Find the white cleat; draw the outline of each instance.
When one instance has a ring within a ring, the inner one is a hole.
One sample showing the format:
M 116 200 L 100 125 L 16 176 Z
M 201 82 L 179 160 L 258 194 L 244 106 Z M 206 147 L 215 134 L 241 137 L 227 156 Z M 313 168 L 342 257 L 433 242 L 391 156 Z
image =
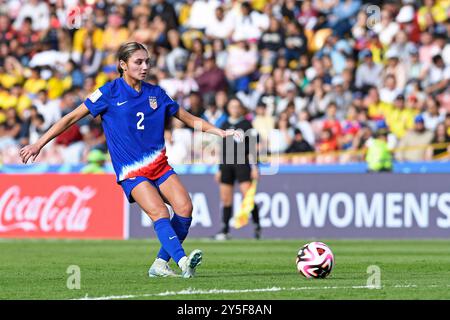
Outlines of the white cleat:
M 201 264 L 202 260 L 202 256 L 203 254 L 201 250 L 197 249 L 193 250 L 187 258 L 182 268 L 182 277 L 185 278 L 191 278 L 195 276 L 196 267 L 197 267 Z
M 179 277 L 179 276 L 176 272 L 172 270 L 167 262 L 161 259 L 156 259 L 148 271 L 148 276 L 151 277 Z

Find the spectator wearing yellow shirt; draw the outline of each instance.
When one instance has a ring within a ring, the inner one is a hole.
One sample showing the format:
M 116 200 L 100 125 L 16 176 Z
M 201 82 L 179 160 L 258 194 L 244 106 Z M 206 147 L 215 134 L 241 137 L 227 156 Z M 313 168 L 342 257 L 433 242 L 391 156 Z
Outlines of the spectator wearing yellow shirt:
M 14 96 L 10 94 L 11 93 L 7 90 L 3 90 L 1 91 L 0 92 L 0 107 L 4 109 L 15 108 L 17 104 L 17 97 Z
M 15 85 L 12 89 L 8 90 L 4 90 L 0 91 L 0 107 L 4 109 L 15 108 L 19 115 L 21 115 L 23 111 L 31 106 L 31 100 L 23 91 L 22 87 L 19 85 Z
M 33 96 L 37 94 L 38 92 L 47 88 L 47 81 L 44 79 L 40 77 L 40 69 L 37 67 L 31 69 L 31 74 L 29 78 L 25 81 L 24 86 L 24 90 L 29 94 L 33 95 Z
M 380 98 L 378 91 L 376 87 L 371 87 L 368 92 L 367 96 L 364 101 L 364 103 L 368 108 L 368 115 L 371 120 L 379 120 L 384 119 L 387 112 L 392 108 L 392 104 L 381 101 Z
M 1 108 L 0 109 L 0 125 L 4 123 L 6 121 L 6 117 L 5 110 Z M 0 135 L 4 134 L 3 133 L 0 129 Z M 1 129 L 1 125 L 0 127 Z
M 187 0 L 187 1 L 181 4 L 180 7 L 179 11 L 178 20 L 179 25 L 184 27 L 187 23 L 189 21 L 190 13 L 194 0 Z
M 117 67 L 115 64 L 111 64 L 103 67 L 102 71 L 98 73 L 98 74 L 95 79 L 95 87 L 97 88 L 103 86 L 106 82 L 114 80 L 117 76 Z
M 367 49 L 371 52 L 373 61 L 376 64 L 383 64 L 383 57 L 385 53 L 385 47 L 381 42 L 379 38 L 377 33 L 370 29 L 367 33 L 368 38 Z
M 3 109 L 4 109 L 3 104 L 3 102 L 9 94 L 9 91 L 2 86 L 0 86 L 0 108 Z
M 52 75 L 47 84 L 48 98 L 52 100 L 61 97 L 64 92 L 64 81 L 60 72 L 55 69 L 54 69 L 52 73 Z
M 261 11 L 263 11 L 268 1 L 266 0 L 251 0 L 252 7 L 256 10 Z M 293 9 L 295 4 L 295 1 L 287 1 L 287 3 L 286 5 Z
M 0 85 L 5 88 L 9 89 L 10 88 L 16 84 L 20 83 L 23 78 L 24 77 L 13 75 L 7 72 L 0 71 Z
M 16 108 L 19 114 L 23 114 L 23 112 L 32 106 L 32 100 L 26 94 L 22 94 L 18 100 Z
M 91 38 L 93 46 L 96 50 L 102 51 L 103 49 L 104 42 L 103 38 L 104 32 L 103 30 L 95 26 L 93 18 L 88 18 L 83 27 L 77 30 L 74 35 L 73 42 L 73 54 L 72 58 L 73 58 L 75 62 L 79 63 L 81 62 L 81 58 L 85 48 L 85 38 Z
M 446 126 L 447 133 L 450 137 L 450 113 L 447 113 L 444 121 L 445 126 Z
M 123 26 L 124 18 L 117 14 L 112 14 L 108 16 L 107 24 L 105 31 L 103 35 L 103 48 L 108 54 L 106 58 L 105 64 L 110 64 L 115 63 L 115 53 L 120 46 L 129 39 L 129 32 L 127 28 Z
M 17 98 L 16 109 L 19 115 L 23 115 L 23 112 L 29 108 L 30 108 L 32 104 L 32 100 L 29 98 L 24 89 L 21 85 L 15 85 L 11 90 L 12 95 L 19 98 Z
M 417 17 L 419 26 L 422 31 L 426 29 L 428 25 L 427 20 L 427 15 L 431 15 L 435 23 L 440 23 L 444 22 L 447 18 L 447 14 L 445 6 L 442 3 L 445 1 L 428 0 L 424 0 L 424 6 L 420 7 L 417 13 Z
M 4 63 L 4 68 L 0 68 L 0 84 L 4 87 L 8 89 L 12 88 L 14 85 L 22 83 L 24 79 L 23 76 L 23 70 L 22 66 L 19 61 L 15 58 L 11 56 L 6 56 Z
M 0 85 L 0 109 L 7 109 L 13 107 L 14 109 L 17 105 L 18 100 L 19 96 L 13 94 L 12 90 L 7 90 L 7 89 Z
M 400 93 L 395 99 L 393 103 L 393 108 L 386 110 L 385 112 L 386 121 L 392 133 L 394 133 L 398 138 L 402 138 L 408 131 L 414 127 L 414 119 L 418 112 L 415 110 L 410 108 L 406 108 L 405 101 L 405 97 Z

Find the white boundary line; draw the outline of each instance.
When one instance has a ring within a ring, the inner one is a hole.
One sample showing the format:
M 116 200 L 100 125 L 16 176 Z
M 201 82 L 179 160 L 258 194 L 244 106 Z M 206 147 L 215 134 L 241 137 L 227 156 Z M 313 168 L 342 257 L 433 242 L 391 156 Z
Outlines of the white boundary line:
M 86 297 L 73 300 L 102 300 L 125 299 L 131 299 L 147 297 L 175 296 L 180 295 L 196 295 L 219 294 L 253 293 L 266 292 L 295 291 L 317 290 L 344 289 L 367 289 L 371 290 L 389 288 L 429 288 L 450 287 L 450 285 L 444 286 L 433 285 L 422 287 L 412 284 L 407 285 L 400 285 L 376 287 L 366 286 L 338 286 L 312 287 L 293 287 L 289 288 L 277 287 L 254 289 L 215 289 L 205 290 L 189 288 L 179 291 L 167 291 L 158 293 L 121 295 L 113 296 L 89 297 L 86 293 Z

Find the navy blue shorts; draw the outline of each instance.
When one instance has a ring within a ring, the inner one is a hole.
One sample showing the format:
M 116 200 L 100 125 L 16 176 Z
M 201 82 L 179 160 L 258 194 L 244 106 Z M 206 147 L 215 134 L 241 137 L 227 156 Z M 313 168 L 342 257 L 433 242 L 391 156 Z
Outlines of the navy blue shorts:
M 147 181 L 152 185 L 159 191 L 159 186 L 169 178 L 172 174 L 176 174 L 174 170 L 172 169 L 171 169 L 157 179 L 153 180 L 148 179 L 148 178 L 143 176 L 139 176 L 134 178 L 131 178 L 121 181 L 120 184 L 123 189 L 126 196 L 129 202 L 130 203 L 136 202 L 135 201 L 131 194 L 132 190 L 139 184 L 144 181 Z

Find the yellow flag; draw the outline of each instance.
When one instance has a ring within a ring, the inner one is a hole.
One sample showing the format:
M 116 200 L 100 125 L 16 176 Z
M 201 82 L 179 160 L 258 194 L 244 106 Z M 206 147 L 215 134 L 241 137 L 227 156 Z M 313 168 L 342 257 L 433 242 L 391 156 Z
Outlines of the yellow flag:
M 257 184 L 257 180 L 253 180 L 250 188 L 246 193 L 244 198 L 241 204 L 239 211 L 236 216 L 234 222 L 234 226 L 237 230 L 238 229 L 248 224 L 250 214 L 254 207 L 254 200 L 256 192 Z

